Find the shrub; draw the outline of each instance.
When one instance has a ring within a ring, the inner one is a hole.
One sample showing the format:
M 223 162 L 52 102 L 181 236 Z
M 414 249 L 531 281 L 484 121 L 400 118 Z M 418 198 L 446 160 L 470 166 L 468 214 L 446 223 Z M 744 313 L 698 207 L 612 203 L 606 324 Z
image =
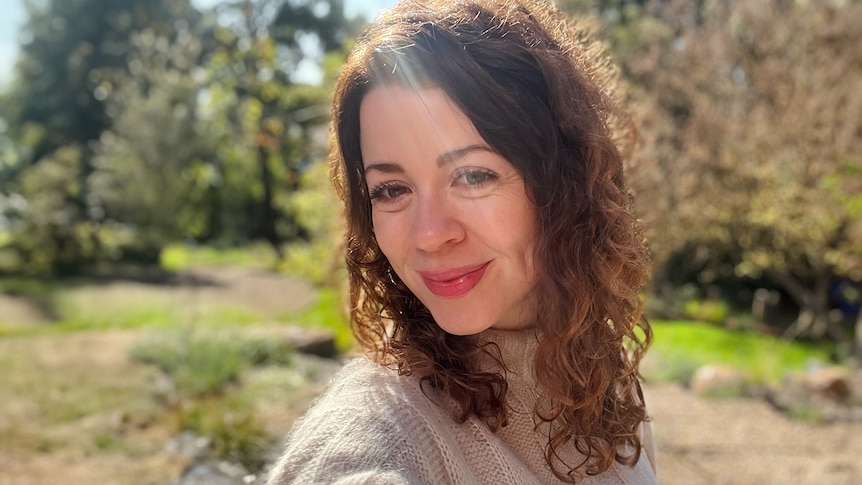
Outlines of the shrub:
M 684 306 L 684 313 L 687 318 L 699 321 L 721 324 L 726 320 L 730 312 L 728 306 L 725 302 L 716 300 L 703 300 L 693 299 L 686 302 Z
M 134 345 L 131 351 L 132 358 L 141 362 L 155 365 L 172 379 L 179 393 L 184 396 L 197 396 L 220 393 L 226 385 L 237 380 L 244 367 L 259 365 L 285 365 L 289 363 L 292 351 L 286 344 L 260 336 L 247 336 L 234 329 L 194 329 L 187 328 L 179 330 L 151 332 Z
M 255 473 L 261 470 L 265 464 L 271 441 L 255 418 L 252 408 L 242 406 L 232 405 L 228 402 L 199 402 L 181 409 L 179 425 L 182 429 L 189 430 L 209 439 L 214 454 L 217 458 L 242 465 L 250 472 Z

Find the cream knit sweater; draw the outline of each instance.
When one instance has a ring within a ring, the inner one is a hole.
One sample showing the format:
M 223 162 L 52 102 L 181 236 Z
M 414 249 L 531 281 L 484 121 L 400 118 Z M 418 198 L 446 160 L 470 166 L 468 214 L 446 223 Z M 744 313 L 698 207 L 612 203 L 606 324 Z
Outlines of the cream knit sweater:
M 560 484 L 543 457 L 549 429 L 545 423 L 536 429 L 531 411 L 538 396 L 532 372 L 531 357 L 536 345 L 536 339 L 532 331 L 511 332 L 490 330 L 482 335 L 497 342 L 509 371 L 506 375 L 509 387 L 507 400 L 510 407 L 509 424 L 495 433 L 475 417 L 460 425 L 453 420 L 450 404 L 437 404 L 423 394 L 416 376 L 400 376 L 394 371 L 364 358 L 352 360 L 334 378 L 329 388 L 295 426 L 282 457 L 270 474 L 269 484 L 510 484 Z M 579 483 L 593 485 L 630 484 L 655 484 L 654 452 L 649 426 L 644 425 L 643 441 L 646 446 L 639 462 L 633 468 L 616 463 L 602 475 L 583 478 Z M 568 463 L 580 463 L 579 455 L 571 445 L 561 456 Z

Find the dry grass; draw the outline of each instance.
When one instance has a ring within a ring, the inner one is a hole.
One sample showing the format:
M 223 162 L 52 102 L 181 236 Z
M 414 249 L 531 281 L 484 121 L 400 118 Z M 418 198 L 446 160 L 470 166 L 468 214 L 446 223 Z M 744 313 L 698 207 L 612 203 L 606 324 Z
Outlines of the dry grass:
M 147 367 L 133 365 L 128 358 L 127 349 L 137 336 L 134 331 L 107 331 L 20 337 L 0 340 L 0 446 L 0 482 L 18 485 L 48 483 L 77 483 L 123 484 L 166 483 L 183 468 L 183 459 L 159 453 L 170 434 L 173 427 L 149 392 L 151 372 Z
M 0 485 L 18 485 L 63 483 L 134 484 L 165 484 L 178 477 L 189 462 L 189 458 L 165 453 L 165 444 L 180 432 L 180 408 L 166 407 L 153 391 L 155 368 L 130 361 L 129 350 L 143 335 L 135 330 L 110 330 L 0 338 Z M 298 356 L 291 367 L 265 367 L 253 369 L 243 376 L 242 383 L 225 396 L 225 405 L 249 410 L 258 422 L 266 422 L 266 432 L 275 444 L 286 434 L 295 419 L 302 414 L 339 365 L 326 359 L 319 362 L 310 357 Z M 212 401 L 209 406 L 220 414 L 218 401 Z M 183 403 L 187 411 L 192 403 Z
M 233 411 L 266 422 L 265 430 L 273 442 L 280 440 L 327 379 L 319 378 L 301 364 L 288 367 L 251 369 L 222 396 L 214 395 L 201 402 L 167 402 L 155 367 L 131 360 L 131 347 L 154 329 L 168 329 L 191 325 L 216 329 L 241 323 L 243 332 L 271 332 L 278 321 L 314 302 L 315 292 L 306 284 L 253 268 L 187 268 L 167 282 L 129 279 L 59 282 L 33 288 L 21 282 L 9 282 L 13 289 L 23 285 L 24 291 L 0 297 L 0 485 L 22 485 L 47 483 L 166 484 L 181 474 L 190 458 L 165 453 L 165 445 L 189 424 L 182 417 L 211 409 L 202 419 L 223 415 L 222 405 L 233 406 Z

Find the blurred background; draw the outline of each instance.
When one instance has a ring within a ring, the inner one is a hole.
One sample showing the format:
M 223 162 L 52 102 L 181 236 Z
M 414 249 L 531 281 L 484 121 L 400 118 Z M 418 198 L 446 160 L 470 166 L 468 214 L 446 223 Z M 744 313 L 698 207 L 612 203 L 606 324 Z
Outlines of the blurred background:
M 3 0 L 0 16 L 0 483 L 259 483 L 286 432 L 346 356 L 355 351 L 342 312 L 343 269 L 338 251 L 339 209 L 327 179 L 329 105 L 335 78 L 355 38 L 371 17 L 395 0 Z M 627 171 L 654 260 L 654 278 L 642 294 L 656 339 L 643 368 L 659 446 L 662 483 L 859 483 L 862 422 L 862 195 L 862 0 L 559 0 L 557 5 L 585 21 L 606 44 L 620 72 L 640 135 Z M 751 428 L 764 425 L 787 433 L 765 438 L 764 454 L 736 454 L 752 448 Z M 729 422 L 740 423 L 738 437 L 729 429 L 717 443 L 705 437 Z M 729 479 L 721 469 L 741 470 Z

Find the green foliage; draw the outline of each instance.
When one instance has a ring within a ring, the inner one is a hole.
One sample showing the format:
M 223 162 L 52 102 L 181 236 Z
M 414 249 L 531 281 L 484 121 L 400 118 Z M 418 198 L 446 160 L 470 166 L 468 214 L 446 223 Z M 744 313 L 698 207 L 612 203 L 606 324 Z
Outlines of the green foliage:
M 14 315 L 0 315 L 1 333 L 19 335 L 68 331 L 153 328 L 170 328 L 182 324 L 205 323 L 212 326 L 242 326 L 271 320 L 276 317 L 274 309 L 260 309 L 233 299 L 214 299 L 206 288 L 199 293 L 195 287 L 184 287 L 176 291 L 171 285 L 149 284 L 124 279 L 108 282 L 100 278 L 75 278 L 53 279 L 17 276 L 13 277 L 0 277 L 0 292 L 17 297 L 34 306 L 41 321 L 13 322 Z M 205 247 L 192 249 L 177 246 L 180 256 L 170 256 L 176 261 L 184 260 L 183 267 L 198 265 L 221 265 L 242 264 L 247 267 L 271 269 L 275 264 L 274 251 L 263 243 L 244 250 L 219 250 Z M 183 284 L 185 276 L 180 274 L 179 283 Z
M 293 353 L 293 348 L 283 342 L 261 335 L 247 336 L 242 345 L 241 352 L 242 360 L 252 366 L 286 366 L 292 363 Z
M 796 342 L 791 342 L 767 335 L 725 329 L 699 323 L 680 321 L 653 321 L 654 340 L 650 352 L 657 359 L 655 363 L 645 366 L 644 373 L 650 379 L 687 381 L 698 367 L 710 364 L 724 364 L 743 370 L 752 383 L 777 384 L 788 373 L 803 370 L 810 361 L 827 362 L 831 360 L 829 351 L 822 347 Z
M 8 266 L 0 268 L 3 272 L 18 271 L 30 274 L 43 274 L 55 271 L 74 271 L 78 265 L 93 261 L 97 255 L 98 244 L 94 226 L 85 221 L 78 201 L 83 191 L 79 175 L 83 163 L 81 146 L 70 145 L 60 148 L 20 175 L 17 182 L 17 193 L 11 198 L 16 198 L 21 202 L 0 207 L 9 223 L 9 228 L 0 251 L 15 256 L 3 258 Z
M 19 277 L 5 277 L 0 279 L 0 293 L 15 296 L 21 296 L 44 301 L 49 301 L 51 296 L 58 288 L 57 282 L 53 280 L 39 278 Z
M 21 454 L 62 452 L 70 449 L 81 454 L 99 453 L 103 450 L 117 451 L 119 447 L 130 453 L 140 452 L 139 443 L 122 443 L 120 421 L 132 419 L 139 423 L 150 423 L 161 413 L 145 387 L 148 370 L 131 366 L 126 363 L 111 361 L 112 351 L 101 347 L 97 353 L 92 351 L 93 335 L 56 335 L 0 339 L 0 415 L 4 415 L 3 436 L 0 445 L 2 452 L 14 451 Z M 122 341 L 114 336 L 99 336 L 96 341 L 116 344 Z M 105 360 L 113 362 L 100 367 Z
M 33 274 L 72 273 L 119 256 L 116 243 L 127 244 L 131 239 L 115 237 L 119 231 L 116 219 L 106 219 L 99 194 L 92 191 L 93 151 L 95 143 L 112 123 L 106 100 L 117 87 L 126 71 L 132 34 L 143 31 L 166 38 L 176 34 L 175 28 L 190 11 L 189 1 L 135 0 L 120 3 L 107 0 L 83 0 L 75 2 L 53 1 L 28 3 L 30 17 L 21 36 L 23 40 L 14 82 L 0 99 L 0 117 L 3 128 L 0 167 L 0 225 L 8 231 L 0 244 L 0 271 Z
M 181 394 L 187 396 L 210 394 L 219 392 L 229 383 L 234 381 L 239 375 L 241 362 L 240 349 L 236 342 L 226 335 L 207 335 L 196 332 L 151 332 L 145 339 L 137 343 L 131 350 L 131 355 L 135 360 L 155 365 L 163 372 L 170 376 Z
M 312 239 L 325 239 L 329 244 L 338 232 L 340 227 L 338 223 L 340 212 L 340 204 L 329 181 L 329 172 L 327 163 L 321 161 L 310 164 L 301 175 L 300 187 L 291 198 L 291 209 L 296 215 L 296 221 L 304 227 Z
M 275 268 L 277 264 L 277 256 L 271 246 L 261 243 L 255 243 L 240 247 L 221 247 L 210 245 L 196 245 L 173 243 L 165 246 L 162 250 L 160 256 L 160 266 L 165 269 L 175 271 L 195 266 L 233 266 L 263 268 Z
M 117 313 L 105 314 L 101 312 L 95 313 L 79 308 L 76 304 L 64 299 L 61 295 L 56 307 L 60 309 L 62 320 L 54 324 L 52 330 L 70 331 L 119 329 L 133 329 L 151 327 L 159 327 L 164 328 L 170 326 L 174 322 L 175 313 L 169 308 L 151 307 L 147 305 L 132 305 Z
M 337 250 L 341 235 L 340 214 L 340 205 L 329 182 L 327 163 L 317 162 L 307 168 L 302 176 L 300 187 L 291 198 L 290 210 L 295 216 L 297 223 L 307 230 L 308 240 L 287 245 L 285 249 L 285 257 L 278 269 L 290 274 L 307 280 L 319 285 L 327 284 L 332 285 L 339 281 L 339 270 L 343 269 L 343 264 Z
M 291 364 L 294 350 L 285 343 L 258 333 L 241 332 L 237 329 L 228 327 L 212 328 L 208 327 L 177 330 L 150 331 L 130 349 L 130 356 L 137 361 L 155 365 L 170 378 L 182 399 L 177 422 L 181 429 L 190 430 L 208 439 L 217 458 L 239 463 L 252 472 L 258 472 L 265 463 L 272 441 L 256 418 L 253 406 L 240 394 L 230 393 L 231 388 L 249 368 L 263 366 L 286 366 Z
M 859 106 L 850 102 L 862 80 L 862 50 L 834 48 L 838 45 L 851 45 L 862 33 L 862 4 L 855 2 L 757 0 L 749 2 L 701 2 L 696 5 L 662 1 L 650 7 L 648 20 L 620 24 L 636 42 L 619 44 L 622 64 L 632 86 L 632 102 L 642 120 L 642 151 L 632 165 L 631 177 L 661 279 L 680 268 L 673 263 L 674 255 L 698 247 L 706 256 L 698 276 L 706 280 L 729 267 L 732 277 L 767 280 L 790 296 L 801 311 L 794 332 L 817 339 L 827 334 L 833 341 L 847 341 L 847 333 L 829 319 L 828 289 L 833 278 L 862 279 L 862 222 L 858 209 L 862 185 L 858 153 L 862 152 L 862 133 L 859 129 Z
M 278 266 L 279 270 L 290 275 L 308 281 L 317 285 L 330 284 L 334 281 L 334 274 L 337 258 L 334 248 L 330 241 L 324 240 L 311 240 L 313 241 L 288 244 L 285 248 L 285 258 Z
M 282 258 L 283 244 L 309 240 L 312 231 L 297 220 L 316 221 L 298 212 L 307 208 L 292 199 L 307 167 L 325 153 L 322 125 L 327 121 L 332 66 L 326 66 L 326 85 L 300 85 L 293 77 L 301 61 L 332 63 L 354 25 L 344 20 L 342 2 L 330 2 L 326 12 L 315 10 L 314 3 L 244 1 L 222 6 L 218 17 L 229 22 L 212 25 L 213 17 L 196 15 L 187 0 L 136 0 L 120 3 L 101 0 L 32 4 L 16 81 L 0 99 L 0 272 L 38 274 L 78 273 L 99 265 L 121 262 L 156 263 L 164 246 L 178 240 L 238 245 L 265 239 Z M 300 39 L 317 37 L 325 52 L 310 51 Z
M 715 323 L 720 324 L 725 322 L 730 313 L 729 307 L 725 302 L 718 300 L 708 300 L 692 299 L 685 302 L 684 307 L 684 313 L 686 317 L 697 321 Z
M 16 68 L 16 75 L 4 104 L 4 115 L 13 137 L 26 142 L 30 156 L 28 162 L 35 162 L 63 146 L 84 145 L 97 138 L 110 124 L 105 114 L 104 99 L 116 85 L 118 73 L 124 71 L 131 33 L 147 29 L 168 38 L 172 33 L 177 19 L 189 16 L 190 6 L 188 0 L 132 0 L 121 2 L 110 0 L 82 0 L 78 1 L 53 0 L 46 2 L 27 2 L 29 18 L 23 30 L 20 56 Z M 39 136 L 27 138 L 25 132 L 39 131 Z
M 286 315 L 282 320 L 305 326 L 323 328 L 332 331 L 335 336 L 336 346 L 339 351 L 343 352 L 349 350 L 355 343 L 350 328 L 344 317 L 342 300 L 340 292 L 332 288 L 321 288 L 317 300 L 313 306 L 295 315 Z
M 108 111 L 112 121 L 111 128 L 103 133 L 96 148 L 93 162 L 94 170 L 89 178 L 91 194 L 98 203 L 95 209 L 104 217 L 121 222 L 134 232 L 133 247 L 127 248 L 130 252 L 157 256 L 161 248 L 170 241 L 203 236 L 207 228 L 206 198 L 216 181 L 205 159 L 210 143 L 204 127 L 199 123 L 196 96 L 201 87 L 192 72 L 195 60 L 201 55 L 201 42 L 183 30 L 176 40 L 169 44 L 147 32 L 133 36 L 129 61 L 139 71 L 133 76 L 121 76 L 121 82 L 108 98 Z
M 255 473 L 261 470 L 265 464 L 273 440 L 265 432 L 262 424 L 258 422 L 253 409 L 243 405 L 232 405 L 229 400 L 225 402 L 199 401 L 183 407 L 180 412 L 179 424 L 182 429 L 187 429 L 207 438 L 217 458 L 242 465 L 250 472 Z
M 260 321 L 261 316 L 250 309 L 228 305 L 215 305 L 199 308 L 194 304 L 178 304 L 177 298 L 168 291 L 157 292 L 150 296 L 143 295 L 139 298 L 132 295 L 121 301 L 106 300 L 103 290 L 97 287 L 76 288 L 72 286 L 52 294 L 51 310 L 56 314 L 56 321 L 49 330 L 69 331 L 148 328 L 169 329 L 176 326 L 180 322 L 205 322 L 211 326 L 248 324 Z
M 241 216 L 226 222 L 245 224 L 242 228 L 248 239 L 265 239 L 280 251 L 283 243 L 308 239 L 308 229 L 298 222 L 293 206 L 293 194 L 300 187 L 302 174 L 313 161 L 322 158 L 325 149 L 316 136 L 328 114 L 329 93 L 327 87 L 296 84 L 290 75 L 304 54 L 294 35 L 316 35 L 327 48 L 340 46 L 340 42 L 330 37 L 342 31 L 333 24 L 343 13 L 339 3 L 330 4 L 330 12 L 297 29 L 297 22 L 304 18 L 308 6 L 284 2 L 280 6 L 269 36 L 255 26 L 267 19 L 269 14 L 257 11 L 261 6 L 252 3 L 238 4 L 244 14 L 252 13 L 248 23 L 229 29 L 216 29 L 215 36 L 219 44 L 208 66 L 213 82 L 209 91 L 210 132 L 216 137 L 215 155 L 226 190 L 236 193 L 232 186 L 233 178 L 239 176 L 244 180 L 239 187 L 249 195 L 241 211 L 235 210 L 235 198 L 224 197 L 220 200 L 229 215 L 236 214 Z
M 131 355 L 135 360 L 154 365 L 171 378 L 181 395 L 189 397 L 213 395 L 223 392 L 226 386 L 236 381 L 242 370 L 250 366 L 271 365 L 287 365 L 290 361 L 292 350 L 285 344 L 260 336 L 249 336 L 228 328 L 210 329 L 189 328 L 180 330 L 151 331 L 132 348 Z

